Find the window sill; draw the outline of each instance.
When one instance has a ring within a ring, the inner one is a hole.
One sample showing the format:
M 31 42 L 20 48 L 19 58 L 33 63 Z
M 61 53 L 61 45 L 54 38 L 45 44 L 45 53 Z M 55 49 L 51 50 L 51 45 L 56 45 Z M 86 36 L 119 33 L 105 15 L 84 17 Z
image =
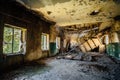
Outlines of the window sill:
M 13 54 L 6 54 L 2 53 L 6 56 L 14 56 L 21 55 L 25 55 L 23 53 L 19 53 Z
M 41 50 L 44 52 L 48 51 L 50 50 Z

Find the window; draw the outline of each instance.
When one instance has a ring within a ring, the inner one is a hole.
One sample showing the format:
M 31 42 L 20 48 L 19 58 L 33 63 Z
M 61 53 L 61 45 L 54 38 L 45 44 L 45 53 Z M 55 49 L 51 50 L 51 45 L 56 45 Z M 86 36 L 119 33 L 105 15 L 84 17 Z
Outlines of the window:
M 49 35 L 45 33 L 42 33 L 41 40 L 41 46 L 42 50 L 49 50 Z
M 60 37 L 56 37 L 56 48 L 59 49 L 60 49 Z
M 64 39 L 63 46 L 65 49 L 67 44 L 67 43 L 66 39 Z
M 12 54 L 25 53 L 26 51 L 26 38 L 25 40 L 26 36 L 26 29 L 21 28 L 11 25 L 5 24 L 4 28 L 4 32 L 3 45 L 3 53 L 6 54 Z

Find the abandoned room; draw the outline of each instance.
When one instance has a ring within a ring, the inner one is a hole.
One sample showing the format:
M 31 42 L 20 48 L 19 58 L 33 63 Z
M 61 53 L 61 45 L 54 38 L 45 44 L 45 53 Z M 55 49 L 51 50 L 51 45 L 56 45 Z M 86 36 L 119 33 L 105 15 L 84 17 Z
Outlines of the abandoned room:
M 120 0 L 0 0 L 0 80 L 120 80 Z

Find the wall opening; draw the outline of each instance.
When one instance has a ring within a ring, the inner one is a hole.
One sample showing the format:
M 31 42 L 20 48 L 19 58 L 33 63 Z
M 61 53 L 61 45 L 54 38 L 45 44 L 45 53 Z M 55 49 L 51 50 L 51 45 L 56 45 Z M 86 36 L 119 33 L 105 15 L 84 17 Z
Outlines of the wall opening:
M 41 40 L 41 49 L 44 50 L 49 50 L 49 35 L 50 34 L 42 33 Z
M 59 49 L 60 49 L 60 37 L 56 37 L 56 48 Z
M 26 32 L 27 30 L 26 29 L 15 26 L 9 24 L 5 24 L 4 27 L 4 32 L 3 36 L 4 34 L 3 39 L 3 54 L 25 54 L 26 52 Z

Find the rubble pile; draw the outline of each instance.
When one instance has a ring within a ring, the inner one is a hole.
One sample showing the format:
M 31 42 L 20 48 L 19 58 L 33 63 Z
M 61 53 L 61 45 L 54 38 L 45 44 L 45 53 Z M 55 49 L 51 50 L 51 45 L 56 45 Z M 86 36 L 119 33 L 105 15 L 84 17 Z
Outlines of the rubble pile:
M 87 52 L 85 53 L 81 52 L 79 48 L 77 47 L 75 47 L 73 48 L 69 51 L 65 53 L 62 53 L 62 55 L 60 55 L 56 58 L 59 59 L 67 59 L 74 60 L 87 61 L 96 61 L 96 57 L 100 57 L 104 55 L 98 52 Z

